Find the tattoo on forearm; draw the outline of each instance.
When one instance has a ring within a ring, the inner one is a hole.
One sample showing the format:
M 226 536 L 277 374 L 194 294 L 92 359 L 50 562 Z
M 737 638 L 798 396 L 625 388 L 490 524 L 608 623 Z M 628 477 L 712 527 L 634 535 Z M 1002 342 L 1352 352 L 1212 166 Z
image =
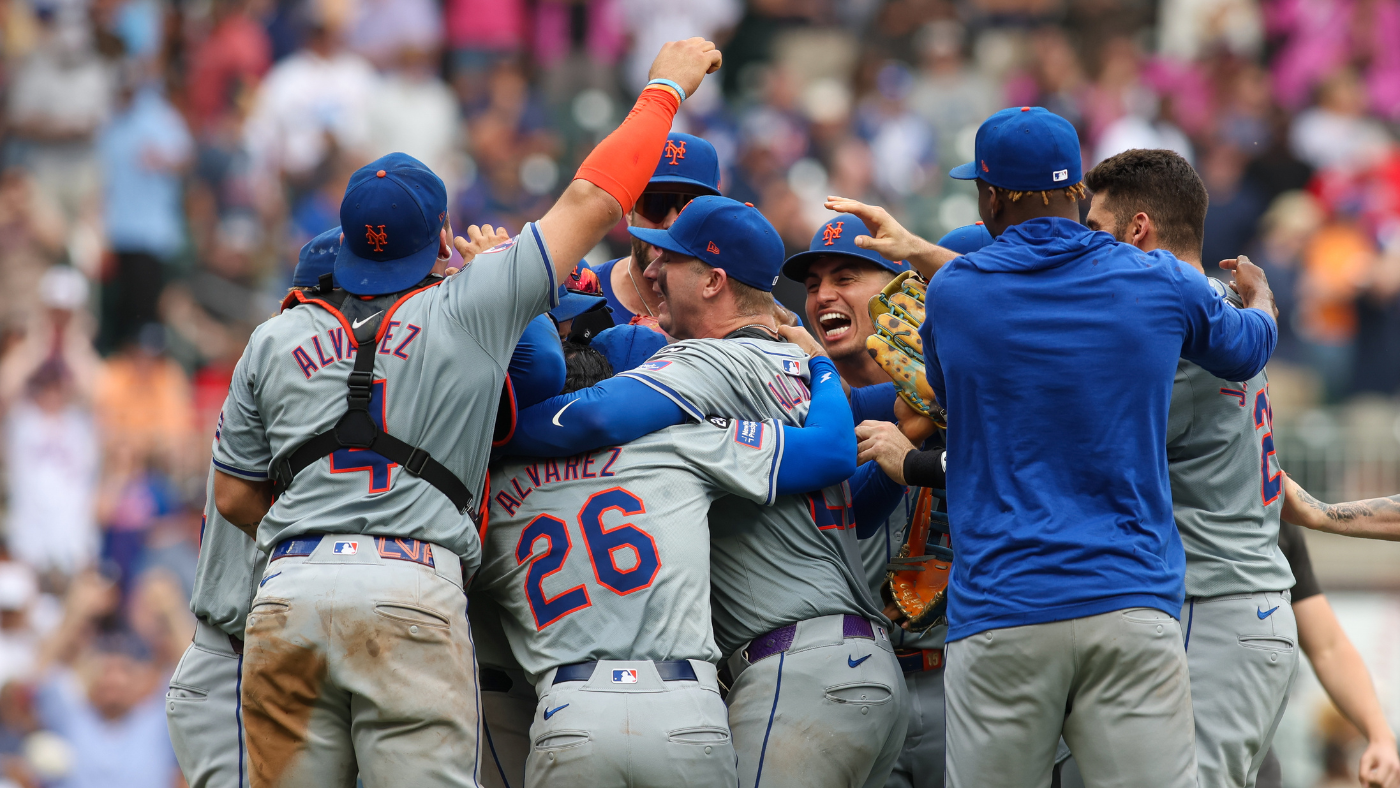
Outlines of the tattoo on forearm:
M 1302 501 L 1310 507 L 1323 513 L 1329 520 L 1339 523 L 1348 523 L 1363 518 L 1382 518 L 1386 520 L 1400 519 L 1400 495 L 1383 498 L 1377 498 L 1337 504 L 1324 504 L 1300 488 Z

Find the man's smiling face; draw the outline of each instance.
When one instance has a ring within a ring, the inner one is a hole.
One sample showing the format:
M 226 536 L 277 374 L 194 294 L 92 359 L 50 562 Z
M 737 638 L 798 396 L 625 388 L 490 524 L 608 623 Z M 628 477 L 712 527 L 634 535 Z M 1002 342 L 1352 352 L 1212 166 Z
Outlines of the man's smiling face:
M 819 340 L 834 361 L 866 353 L 865 340 L 874 331 L 867 304 L 893 279 L 894 274 L 869 262 L 845 255 L 833 255 L 819 258 L 809 267 L 805 282 L 807 290 L 806 307 L 807 320 L 815 330 Z

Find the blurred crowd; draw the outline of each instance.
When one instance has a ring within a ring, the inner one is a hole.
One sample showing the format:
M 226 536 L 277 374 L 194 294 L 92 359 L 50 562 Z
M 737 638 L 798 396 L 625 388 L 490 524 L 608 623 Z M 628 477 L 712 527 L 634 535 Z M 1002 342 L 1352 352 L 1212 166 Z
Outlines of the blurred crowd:
M 334 225 L 349 173 L 384 152 L 405 151 L 430 165 L 447 183 L 456 225 L 489 222 L 515 230 L 540 215 L 593 145 L 623 118 L 661 42 L 700 34 L 718 42 L 725 68 L 684 104 L 676 125 L 712 141 L 720 153 L 725 194 L 758 205 L 794 251 L 806 247 L 830 193 L 882 204 L 929 238 L 977 219 L 972 187 L 944 177 L 949 167 L 970 159 L 976 124 L 1001 106 L 1044 105 L 1078 126 L 1086 166 L 1128 147 L 1170 147 L 1195 164 L 1210 190 L 1205 257 L 1212 261 L 1245 253 L 1266 268 L 1283 316 L 1275 369 L 1318 404 L 1400 392 L 1400 0 L 490 0 L 0 0 L 0 79 L 5 121 L 0 154 L 0 410 L 5 498 L 0 580 L 0 786 L 151 786 L 180 784 L 166 737 L 161 694 L 193 626 L 186 607 L 198 545 L 210 435 L 234 365 L 252 328 L 274 311 L 302 243 Z M 622 226 L 589 259 L 600 263 L 629 249 Z M 778 290 L 800 312 L 801 292 Z

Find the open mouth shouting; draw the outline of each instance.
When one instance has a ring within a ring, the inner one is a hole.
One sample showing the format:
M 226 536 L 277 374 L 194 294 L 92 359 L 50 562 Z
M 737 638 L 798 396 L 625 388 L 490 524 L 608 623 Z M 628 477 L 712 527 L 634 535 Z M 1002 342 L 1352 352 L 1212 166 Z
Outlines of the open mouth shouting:
M 828 343 L 840 340 L 853 329 L 853 318 L 839 311 L 833 310 L 825 310 L 819 314 L 817 319 L 823 341 Z

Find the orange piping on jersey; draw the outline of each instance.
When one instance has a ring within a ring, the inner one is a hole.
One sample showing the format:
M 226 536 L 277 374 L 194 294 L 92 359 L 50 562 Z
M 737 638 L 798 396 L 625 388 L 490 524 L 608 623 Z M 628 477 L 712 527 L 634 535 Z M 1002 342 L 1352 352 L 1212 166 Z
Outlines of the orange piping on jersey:
M 339 321 L 345 329 L 352 345 L 354 344 L 354 329 L 350 322 L 339 310 L 325 300 L 318 298 L 307 297 L 303 291 L 296 291 L 289 294 L 289 298 L 295 298 L 299 303 L 306 304 L 316 304 L 324 308 L 339 320 Z
M 442 284 L 445 280 L 441 279 L 433 283 L 409 292 L 400 297 L 386 312 L 376 333 L 375 342 L 377 344 L 382 341 L 384 335 L 388 329 L 389 323 L 397 309 L 407 300 L 417 294 Z

